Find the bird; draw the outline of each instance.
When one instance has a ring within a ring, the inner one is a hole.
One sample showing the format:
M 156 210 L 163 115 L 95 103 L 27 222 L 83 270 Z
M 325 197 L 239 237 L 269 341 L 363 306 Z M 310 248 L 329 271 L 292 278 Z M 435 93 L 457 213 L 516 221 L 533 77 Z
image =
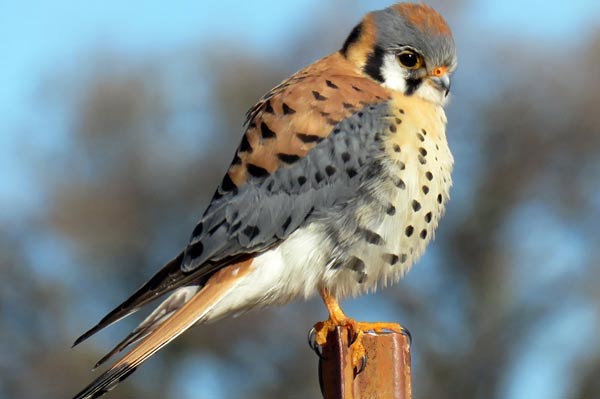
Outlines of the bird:
M 369 330 L 400 329 L 398 324 L 357 322 L 344 314 L 338 301 L 374 291 L 378 287 L 397 283 L 423 253 L 445 211 L 452 180 L 453 158 L 445 135 L 447 120 L 444 108 L 450 97 L 450 77 L 457 67 L 456 48 L 451 30 L 442 16 L 427 4 L 397 3 L 369 13 L 352 29 L 340 49 L 295 73 L 264 95 L 247 113 L 242 139 L 229 167 L 184 249 L 140 288 L 75 341 L 74 347 L 104 328 L 133 313 L 155 299 L 170 294 L 130 334 L 96 364 L 96 368 L 131 345 L 135 347 L 77 395 L 75 399 L 96 398 L 112 389 L 155 353 L 192 326 L 258 308 L 322 295 L 330 318 L 315 325 L 317 344 L 326 342 L 328 332 L 339 326 L 351 328 L 357 335 Z M 359 341 L 354 343 L 357 355 L 353 361 L 365 354 Z

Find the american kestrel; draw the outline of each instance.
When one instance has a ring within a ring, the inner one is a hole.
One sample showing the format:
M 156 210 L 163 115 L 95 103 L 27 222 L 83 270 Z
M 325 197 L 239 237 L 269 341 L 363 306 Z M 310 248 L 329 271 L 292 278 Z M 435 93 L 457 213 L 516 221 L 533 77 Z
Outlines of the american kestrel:
M 144 321 L 96 365 L 134 343 L 138 345 L 75 398 L 96 398 L 111 389 L 151 356 L 194 324 L 206 323 L 228 315 L 273 304 L 283 304 L 320 293 L 328 309 L 329 320 L 317 324 L 316 341 L 323 343 L 329 331 L 339 325 L 352 328 L 357 335 L 368 329 L 401 328 L 397 325 L 358 323 L 344 315 L 337 302 L 340 298 L 359 295 L 399 280 L 423 252 L 434 233 L 449 195 L 453 160 L 445 135 L 446 116 L 443 107 L 449 97 L 450 75 L 456 67 L 456 52 L 450 29 L 442 17 L 427 5 L 403 3 L 370 13 L 353 29 L 340 50 L 298 71 L 266 94 L 248 111 L 245 134 L 229 168 L 211 202 L 197 224 L 185 249 L 131 296 L 76 341 L 75 345 L 162 295 L 171 293 Z M 356 352 L 360 354 L 360 342 L 356 343 Z

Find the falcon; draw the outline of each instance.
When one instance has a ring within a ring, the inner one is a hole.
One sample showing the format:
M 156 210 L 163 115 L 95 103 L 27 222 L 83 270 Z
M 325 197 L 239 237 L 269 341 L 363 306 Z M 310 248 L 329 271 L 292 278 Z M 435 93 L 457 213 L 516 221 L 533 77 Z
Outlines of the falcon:
M 137 345 L 75 398 L 98 398 L 132 373 L 142 363 L 190 327 L 241 312 L 321 294 L 329 312 L 329 319 L 316 325 L 315 341 L 323 345 L 328 332 L 340 325 L 349 328 L 359 336 L 364 330 L 401 329 L 398 324 L 360 323 L 346 316 L 338 305 L 339 299 L 363 294 L 398 281 L 418 259 L 433 236 L 449 196 L 453 159 L 446 140 L 444 106 L 449 98 L 450 76 L 457 64 L 455 46 L 450 29 L 440 14 L 424 4 L 401 3 L 367 14 L 350 33 L 340 50 L 302 69 L 268 92 L 248 111 L 244 135 L 229 168 L 210 203 L 194 229 L 186 247 L 136 292 L 75 341 L 75 345 L 161 296 L 169 294 L 148 317 L 98 363 L 96 367 L 129 346 Z M 365 353 L 358 338 L 353 345 L 353 360 Z

